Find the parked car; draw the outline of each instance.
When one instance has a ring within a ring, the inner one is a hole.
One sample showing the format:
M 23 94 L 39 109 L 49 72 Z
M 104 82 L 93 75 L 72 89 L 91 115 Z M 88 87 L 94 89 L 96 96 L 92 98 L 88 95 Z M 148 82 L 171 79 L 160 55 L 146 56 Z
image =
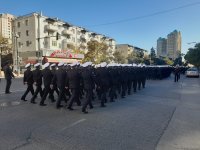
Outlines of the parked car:
M 199 78 L 199 70 L 197 68 L 193 67 L 194 68 L 189 68 L 186 72 L 186 77 L 195 77 Z

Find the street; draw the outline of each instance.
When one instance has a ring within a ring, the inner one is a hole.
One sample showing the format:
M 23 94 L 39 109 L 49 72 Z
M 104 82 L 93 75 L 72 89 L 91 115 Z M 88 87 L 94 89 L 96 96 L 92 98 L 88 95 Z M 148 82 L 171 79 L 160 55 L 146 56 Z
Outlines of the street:
M 22 94 L 23 94 L 25 87 L 22 83 L 22 79 L 13 79 L 11 90 L 13 93 L 8 95 L 4 94 L 5 80 L 1 79 L 0 88 L 0 150 L 155 150 L 200 150 L 200 116 L 200 79 L 196 78 L 185 78 L 183 75 L 179 83 L 174 83 L 172 77 L 162 80 L 151 80 L 146 82 L 146 88 L 123 99 L 117 99 L 115 103 L 107 103 L 105 108 L 99 108 L 100 103 L 95 100 L 94 105 L 94 109 L 88 110 L 90 114 L 82 114 L 79 106 L 74 105 L 75 111 L 69 111 L 64 108 L 57 110 L 55 104 L 50 102 L 50 100 L 46 99 L 47 107 L 42 107 L 37 104 L 30 104 L 30 101 L 24 102 L 20 100 Z M 35 101 L 39 104 L 40 97 Z M 26 98 L 30 100 L 31 94 Z

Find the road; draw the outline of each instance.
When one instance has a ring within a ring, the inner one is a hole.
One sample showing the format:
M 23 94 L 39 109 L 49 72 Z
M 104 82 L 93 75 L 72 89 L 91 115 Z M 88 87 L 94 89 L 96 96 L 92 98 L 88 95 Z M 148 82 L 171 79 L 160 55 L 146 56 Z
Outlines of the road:
M 199 118 L 200 110 L 200 79 L 195 79 L 182 77 L 179 83 L 174 83 L 172 77 L 164 80 L 148 81 L 146 88 L 123 99 L 119 99 L 114 103 L 108 103 L 106 108 L 100 108 L 99 103 L 95 102 L 95 109 L 89 110 L 89 114 L 82 114 L 80 107 L 76 106 L 74 111 L 69 111 L 65 109 L 55 109 L 55 105 L 48 100 L 45 102 L 49 105 L 43 108 L 37 104 L 30 104 L 30 102 L 25 102 L 19 101 L 25 87 L 23 86 L 21 78 L 13 80 L 12 89 L 13 93 L 9 95 L 3 94 L 5 83 L 3 79 L 0 84 L 0 149 L 3 150 L 155 150 L 186 150 L 196 150 L 200 149 L 200 116 Z M 38 97 L 37 102 L 40 101 Z

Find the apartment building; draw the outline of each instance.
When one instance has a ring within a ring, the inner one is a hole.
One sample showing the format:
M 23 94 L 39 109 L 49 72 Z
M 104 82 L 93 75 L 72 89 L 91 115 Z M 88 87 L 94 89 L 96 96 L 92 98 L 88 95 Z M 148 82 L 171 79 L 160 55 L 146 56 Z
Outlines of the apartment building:
M 166 38 L 162 38 L 160 37 L 157 41 L 157 57 L 166 57 L 167 55 L 167 39 Z
M 1 15 L 0 13 L 0 35 L 5 38 L 9 39 L 9 43 L 13 42 L 12 41 L 12 31 L 13 33 L 12 28 L 12 24 L 15 17 L 15 16 L 10 14 L 6 14 L 2 13 Z
M 22 59 L 21 61 L 21 65 L 24 65 L 24 63 L 31 62 L 33 63 L 37 61 L 41 61 L 43 58 L 48 59 L 49 62 L 55 62 L 64 61 L 69 63 L 83 59 L 85 53 L 88 51 L 87 46 L 87 42 L 91 40 L 96 40 L 100 42 L 104 42 L 108 45 L 110 50 L 114 52 L 115 48 L 115 40 L 104 35 L 93 32 L 81 27 L 73 25 L 67 22 L 60 20 L 57 18 L 52 18 L 45 16 L 40 13 L 33 13 L 18 17 L 14 21 L 14 31 L 15 35 L 16 51 L 18 52 L 18 56 Z
M 174 30 L 174 31 L 169 34 L 168 33 L 167 40 L 167 56 L 173 60 L 174 60 L 179 57 L 179 54 L 181 54 L 181 35 L 180 31 Z
M 129 57 L 127 56 L 133 52 L 137 53 L 138 55 L 141 51 L 141 54 L 142 52 L 144 57 L 148 57 L 148 55 L 149 55 L 147 50 L 142 49 L 138 47 L 127 44 L 117 44 L 116 47 L 116 51 L 120 52 L 122 56 L 123 55 L 125 58 Z

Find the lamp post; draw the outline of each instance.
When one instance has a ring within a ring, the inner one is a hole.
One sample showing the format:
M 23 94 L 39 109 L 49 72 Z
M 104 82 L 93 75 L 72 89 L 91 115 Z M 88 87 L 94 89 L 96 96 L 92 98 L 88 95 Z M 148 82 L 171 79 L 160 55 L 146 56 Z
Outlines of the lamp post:
M 19 36 L 16 32 L 14 35 L 15 43 L 15 48 L 16 54 L 15 52 L 16 56 L 16 59 L 15 57 L 16 63 L 17 73 L 19 76 L 20 72 L 19 61 L 19 57 L 18 44 L 18 40 Z

